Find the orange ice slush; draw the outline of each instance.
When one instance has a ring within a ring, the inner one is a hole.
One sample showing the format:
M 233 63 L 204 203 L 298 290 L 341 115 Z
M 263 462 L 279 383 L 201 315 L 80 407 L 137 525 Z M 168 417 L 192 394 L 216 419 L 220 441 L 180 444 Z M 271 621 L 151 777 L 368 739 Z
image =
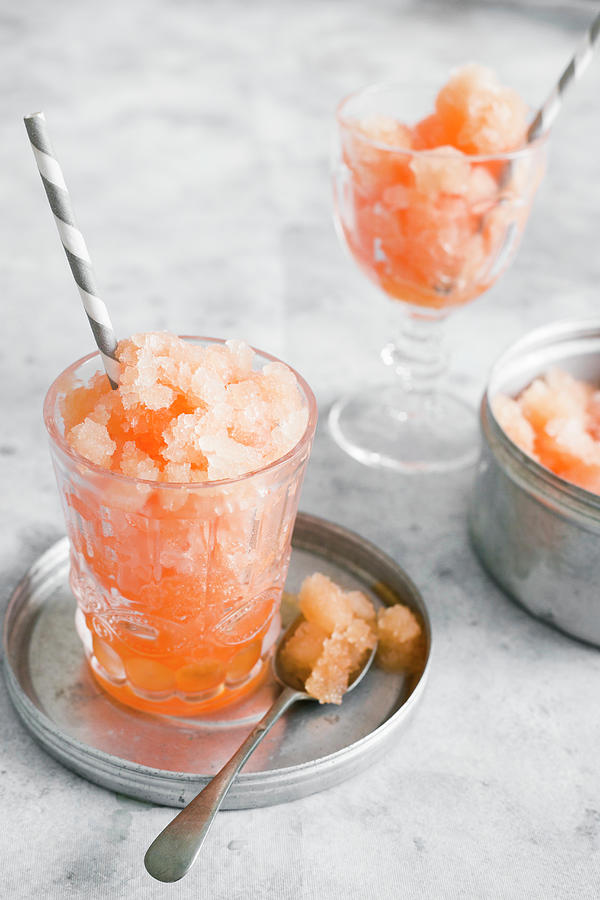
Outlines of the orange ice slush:
M 560 477 L 593 493 L 600 494 L 600 391 L 592 385 L 577 379 L 567 372 L 553 368 L 547 373 L 535 379 L 515 398 L 500 394 L 493 399 L 492 407 L 495 418 L 511 440 L 527 454 Z

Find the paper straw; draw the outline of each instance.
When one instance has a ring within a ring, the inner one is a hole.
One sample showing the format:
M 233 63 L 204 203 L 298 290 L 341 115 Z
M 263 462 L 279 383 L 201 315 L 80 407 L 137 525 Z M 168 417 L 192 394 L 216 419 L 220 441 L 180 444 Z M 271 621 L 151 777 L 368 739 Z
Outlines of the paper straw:
M 43 184 L 72 273 L 80 293 L 83 304 L 110 383 L 113 389 L 118 388 L 119 374 L 119 365 L 116 355 L 117 341 L 106 306 L 98 293 L 95 274 L 83 236 L 76 224 L 70 197 L 61 168 L 54 154 L 49 138 L 46 121 L 43 112 L 36 112 L 24 117 L 25 125 Z
M 598 13 L 589 28 L 582 42 L 567 66 L 561 75 L 559 80 L 536 115 L 528 130 L 527 137 L 528 142 L 533 141 L 551 127 L 562 105 L 563 96 L 570 86 L 579 79 L 588 66 L 593 56 L 596 42 L 600 33 L 600 13 Z

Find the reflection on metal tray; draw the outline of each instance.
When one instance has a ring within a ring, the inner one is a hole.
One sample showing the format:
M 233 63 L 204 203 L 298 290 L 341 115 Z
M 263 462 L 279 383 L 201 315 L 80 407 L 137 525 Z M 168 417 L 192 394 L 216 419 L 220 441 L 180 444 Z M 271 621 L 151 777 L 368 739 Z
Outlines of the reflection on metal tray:
M 68 545 L 66 537 L 41 556 L 15 590 L 7 611 L 4 630 L 5 674 L 11 699 L 24 724 L 40 744 L 60 762 L 99 785 L 139 799 L 172 806 L 184 806 L 221 767 L 270 704 L 278 688 L 273 681 L 266 681 L 258 692 L 233 709 L 206 718 L 185 720 L 139 713 L 112 700 L 98 688 L 89 671 L 73 624 L 75 603 L 68 584 Z M 300 704 L 283 718 L 256 751 L 227 796 L 226 808 L 247 808 L 288 801 L 324 789 L 367 767 L 398 734 L 423 693 L 431 644 L 429 616 L 417 588 L 395 562 L 361 537 L 325 520 L 300 513 L 296 521 L 291 564 L 285 589 L 295 592 L 306 575 L 319 570 L 332 577 L 344 587 L 364 590 L 377 604 L 402 602 L 412 607 L 424 623 L 429 647 L 425 667 L 420 676 L 389 675 L 373 667 L 363 683 L 341 705 Z

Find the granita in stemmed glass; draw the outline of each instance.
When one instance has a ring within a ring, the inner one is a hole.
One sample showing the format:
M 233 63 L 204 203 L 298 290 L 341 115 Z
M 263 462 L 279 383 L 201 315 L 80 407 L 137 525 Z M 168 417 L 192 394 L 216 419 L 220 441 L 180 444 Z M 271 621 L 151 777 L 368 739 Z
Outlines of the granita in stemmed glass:
M 534 194 L 544 171 L 545 139 L 526 143 L 529 108 L 516 92 L 501 85 L 491 70 L 472 64 L 457 71 L 437 95 L 433 114 L 422 117 L 434 99 L 432 91 L 405 84 L 385 83 L 373 85 L 347 97 L 338 108 L 333 176 L 336 224 L 340 238 L 364 273 L 392 300 L 399 301 L 397 332 L 382 351 L 383 360 L 396 371 L 395 379 L 337 400 L 328 418 L 335 441 L 362 463 L 408 472 L 453 470 L 474 461 L 477 451 L 477 429 L 475 411 L 463 400 L 444 390 L 442 377 L 448 363 L 442 339 L 444 321 L 452 309 L 473 300 L 489 288 L 512 259 L 524 229 Z

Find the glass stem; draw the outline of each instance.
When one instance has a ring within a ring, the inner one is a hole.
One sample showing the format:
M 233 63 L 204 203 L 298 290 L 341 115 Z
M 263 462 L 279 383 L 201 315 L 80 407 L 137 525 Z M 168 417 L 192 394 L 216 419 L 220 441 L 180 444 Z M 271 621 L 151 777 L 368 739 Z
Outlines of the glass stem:
M 394 337 L 382 350 L 381 355 L 384 363 L 392 367 L 400 379 L 404 390 L 430 396 L 434 394 L 440 377 L 447 369 L 448 361 L 444 338 L 446 313 L 442 312 L 431 314 L 409 308 L 401 310 L 401 324 Z

